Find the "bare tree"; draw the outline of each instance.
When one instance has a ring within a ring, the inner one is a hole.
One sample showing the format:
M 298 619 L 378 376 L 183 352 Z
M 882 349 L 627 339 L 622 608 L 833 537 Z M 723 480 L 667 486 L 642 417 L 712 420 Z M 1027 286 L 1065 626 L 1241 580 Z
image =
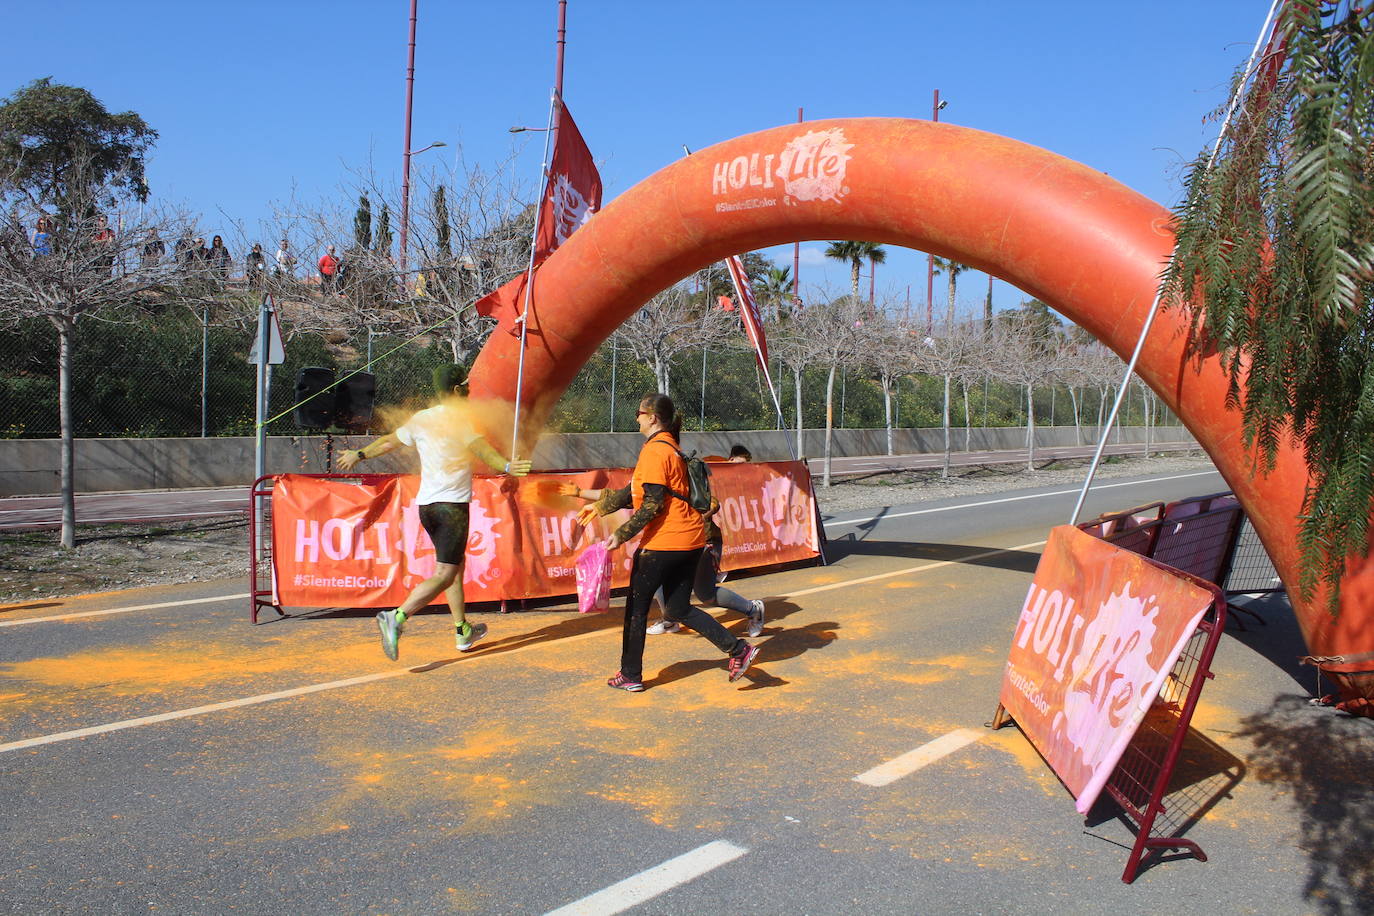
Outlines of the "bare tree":
M 1036 333 L 1043 329 L 1032 320 L 1026 320 L 1014 313 L 1004 313 L 1005 319 L 995 326 L 992 337 L 998 361 L 990 370 L 997 379 L 1021 386 L 1026 394 L 1028 471 L 1035 472 L 1035 425 L 1034 388 L 1049 378 L 1065 362 L 1061 351 L 1062 337 L 1057 331 Z
M 72 183 L 65 192 L 63 214 L 50 213 L 31 196 L 7 184 L 0 184 L 0 206 L 7 215 L 0 231 L 0 324 L 12 324 L 32 318 L 49 321 L 58 339 L 58 390 L 62 515 L 61 544 L 67 548 L 75 545 L 74 429 L 71 412 L 71 382 L 74 369 L 73 345 L 82 320 L 120 320 L 183 300 L 185 296 L 211 293 L 208 287 L 187 282 L 204 278 L 187 276 L 174 262 L 144 252 L 154 235 L 171 239 L 182 221 L 178 216 L 151 207 L 122 204 L 109 179 L 96 184 Z
M 692 295 L 680 283 L 657 294 L 620 327 L 620 339 L 630 348 L 635 357 L 653 367 L 658 390 L 670 395 L 671 367 L 685 351 L 710 345 L 726 336 L 733 327 L 736 317 L 717 308 L 702 309 L 692 301 Z
M 893 313 L 886 307 L 879 310 L 879 318 L 871 320 L 865 326 L 865 341 L 858 355 L 858 365 L 879 382 L 883 394 L 886 435 L 886 454 L 894 455 L 893 424 L 893 394 L 899 379 L 916 369 L 916 352 L 922 338 L 914 326 L 904 319 L 892 319 L 885 316 Z
M 815 342 L 815 363 L 827 369 L 822 487 L 831 487 L 834 417 L 834 384 L 837 371 L 842 368 L 857 365 L 866 340 L 865 327 L 870 311 L 868 304 L 851 296 L 833 298 L 828 304 L 811 306 L 802 312 L 798 322 Z
M 956 377 L 978 363 L 985 353 L 984 340 L 979 327 L 971 323 L 953 324 L 947 323 L 935 329 L 931 335 L 925 337 L 915 354 L 918 367 L 929 374 L 941 376 L 943 383 L 942 412 L 943 446 L 942 476 L 947 477 L 950 469 L 952 446 L 951 411 L 951 387 Z M 965 392 L 966 418 L 966 448 L 968 440 L 967 396 Z

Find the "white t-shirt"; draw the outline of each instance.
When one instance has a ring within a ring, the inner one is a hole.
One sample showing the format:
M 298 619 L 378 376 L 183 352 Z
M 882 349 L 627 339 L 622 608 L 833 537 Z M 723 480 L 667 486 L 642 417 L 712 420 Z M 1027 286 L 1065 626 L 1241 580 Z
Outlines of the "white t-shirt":
M 421 480 L 417 498 L 418 506 L 440 502 L 471 502 L 471 461 L 468 448 L 478 436 L 472 428 L 464 411 L 449 405 L 442 404 L 418 412 L 394 432 L 401 444 L 413 447 L 418 451 L 421 467 Z

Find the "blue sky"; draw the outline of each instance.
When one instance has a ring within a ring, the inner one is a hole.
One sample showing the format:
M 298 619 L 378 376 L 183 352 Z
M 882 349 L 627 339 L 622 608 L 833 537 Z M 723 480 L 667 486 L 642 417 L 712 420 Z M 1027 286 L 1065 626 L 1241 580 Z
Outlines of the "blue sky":
M 930 117 L 934 88 L 949 102 L 940 120 L 1006 135 L 1091 165 L 1167 206 L 1179 198 L 1183 164 L 1212 141 L 1232 70 L 1249 54 L 1269 4 L 1263 0 L 1095 0 L 821 3 L 808 0 L 696 0 L 692 4 L 632 0 L 569 0 L 565 97 L 599 165 L 609 200 L 691 149 L 795 120 L 800 106 L 808 119 L 855 116 Z M 136 0 L 120 4 L 50 0 L 6 8 L 7 53 L 0 60 L 0 95 L 41 76 L 88 88 L 113 111 L 136 110 L 160 133 L 148 173 L 154 195 L 198 212 L 207 235 L 227 230 L 232 216 L 252 231 L 279 203 L 342 199 L 360 168 L 400 184 L 409 0 L 208 4 Z M 544 125 L 553 77 L 557 0 L 419 0 L 412 147 L 443 139 L 450 146 L 415 157 L 415 167 L 449 168 L 458 143 L 467 161 L 494 163 L 518 150 L 517 169 L 532 187 L 538 179 L 543 135 L 508 133 L 510 125 Z M 924 301 L 925 255 L 893 249 L 876 282 L 887 294 Z M 848 287 L 848 270 L 819 257 L 823 243 L 803 243 L 802 282 Z M 959 300 L 971 308 L 987 286 L 982 275 L 965 274 Z M 999 282 L 993 295 L 999 310 L 1019 303 L 1020 292 Z M 770 253 L 790 265 L 791 246 Z

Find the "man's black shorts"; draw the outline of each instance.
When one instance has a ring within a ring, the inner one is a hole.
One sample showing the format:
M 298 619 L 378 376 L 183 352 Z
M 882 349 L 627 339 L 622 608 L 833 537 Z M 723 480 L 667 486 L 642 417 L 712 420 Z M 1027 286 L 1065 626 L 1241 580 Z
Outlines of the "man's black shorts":
M 419 517 L 435 548 L 436 562 L 458 565 L 463 561 L 469 526 L 469 503 L 439 502 L 419 506 Z

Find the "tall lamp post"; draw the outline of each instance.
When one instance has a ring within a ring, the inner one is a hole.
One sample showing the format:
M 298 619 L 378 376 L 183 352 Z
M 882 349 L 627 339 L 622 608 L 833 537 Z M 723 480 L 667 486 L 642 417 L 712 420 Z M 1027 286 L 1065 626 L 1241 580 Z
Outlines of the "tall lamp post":
M 927 334 L 933 329 L 933 291 L 934 255 L 928 252 L 927 304 Z M 933 97 L 932 120 L 938 123 L 940 110 L 947 106 L 947 101 L 941 101 L 938 87 L 934 92 Z
M 405 116 L 404 120 L 402 194 L 398 254 L 398 261 L 403 283 L 407 267 L 408 218 L 411 157 L 432 148 L 445 146 L 444 141 L 436 141 L 418 150 L 412 150 L 412 120 L 414 69 L 418 0 L 410 0 L 409 33 L 406 80 Z

